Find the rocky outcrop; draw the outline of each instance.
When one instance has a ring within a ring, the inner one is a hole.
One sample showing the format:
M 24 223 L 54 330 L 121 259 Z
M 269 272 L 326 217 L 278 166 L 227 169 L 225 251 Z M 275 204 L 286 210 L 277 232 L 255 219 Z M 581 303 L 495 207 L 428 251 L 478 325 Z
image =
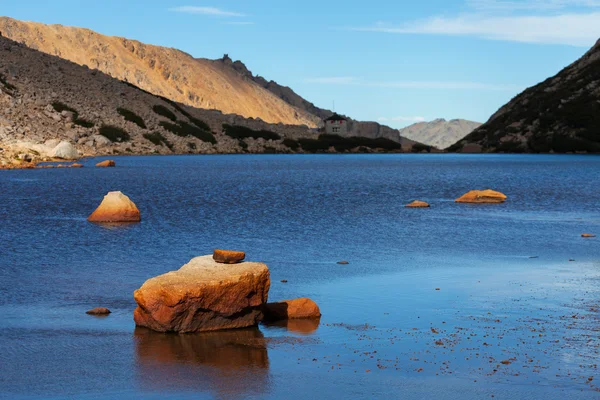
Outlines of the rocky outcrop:
M 95 308 L 90 310 L 85 313 L 89 315 L 103 316 L 108 315 L 112 312 L 109 309 L 100 307 L 102 308 Z
M 115 161 L 111 160 L 107 160 L 100 162 L 95 165 L 97 167 L 107 168 L 108 167 L 115 167 L 116 165 Z
M 141 220 L 139 208 L 125 195 L 119 191 L 115 191 L 107 194 L 98 208 L 88 217 L 88 221 L 102 223 L 123 223 L 138 222 Z
M 264 315 L 266 321 L 274 321 L 290 319 L 317 318 L 321 317 L 321 313 L 319 307 L 313 300 L 306 298 L 298 298 L 300 299 L 286 300 L 279 302 L 266 304 L 263 309 Z
M 79 154 L 76 148 L 70 143 L 66 141 L 62 141 L 50 152 L 49 156 L 55 158 L 69 160 L 73 160 L 79 158 Z
M 399 130 L 399 134 L 403 137 L 440 149 L 444 149 L 452 145 L 462 139 L 469 134 L 475 129 L 482 125 L 481 123 L 460 119 L 455 119 L 448 121 L 444 119 L 436 119 L 429 122 L 420 122 L 409 126 Z
M 489 120 L 462 140 L 449 148 L 450 151 L 459 151 L 469 144 L 478 144 L 484 152 L 527 153 L 537 153 L 600 152 L 600 40 L 594 47 L 578 60 L 552 77 L 524 91 L 498 110 Z
M 482 191 L 478 190 L 474 190 L 467 193 L 454 201 L 460 203 L 501 203 L 506 202 L 507 196 L 502 193 L 488 189 Z
M 422 201 L 416 200 L 411 203 L 405 206 L 405 207 L 410 208 L 428 208 L 431 206 L 427 203 Z
M 217 263 L 232 264 L 238 263 L 244 260 L 245 256 L 245 253 L 240 251 L 235 251 L 215 249 L 213 254 L 213 258 Z
M 249 262 L 227 265 L 220 264 L 213 260 L 211 256 L 196 257 L 179 269 L 148 280 L 133 295 L 138 306 L 134 313 L 134 319 L 137 326 L 146 327 L 159 332 L 174 332 L 185 333 L 249 327 L 258 324 L 262 317 L 262 307 L 267 302 L 270 285 L 270 273 L 268 267 L 262 263 Z

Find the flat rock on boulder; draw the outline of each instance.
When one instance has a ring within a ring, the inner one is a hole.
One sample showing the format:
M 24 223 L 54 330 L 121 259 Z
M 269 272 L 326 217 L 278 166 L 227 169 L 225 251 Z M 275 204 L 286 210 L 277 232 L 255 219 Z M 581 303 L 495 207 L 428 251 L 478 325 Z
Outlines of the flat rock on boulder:
M 245 257 L 245 253 L 240 251 L 235 251 L 215 249 L 213 254 L 213 258 L 217 263 L 234 264 L 243 261 Z
M 248 327 L 257 325 L 262 318 L 262 307 L 267 302 L 270 285 L 270 271 L 264 263 L 246 262 L 226 266 L 217 262 L 210 256 L 196 257 L 179 269 L 150 279 L 134 292 L 134 298 L 138 305 L 134 313 L 134 319 L 137 326 L 146 327 L 156 331 L 186 333 Z
M 474 190 L 467 193 L 459 198 L 454 201 L 460 203 L 503 203 L 508 197 L 502 193 L 488 189 L 482 191 L 478 190 Z
M 125 195 L 119 191 L 115 191 L 107 194 L 98 208 L 88 217 L 88 221 L 93 222 L 109 222 L 114 223 L 137 222 L 141 221 L 140 213 L 136 205 Z
M 416 200 L 411 203 L 405 206 L 405 207 L 410 208 L 428 208 L 431 206 L 427 203 L 422 201 Z
M 111 160 L 106 160 L 96 164 L 96 167 L 115 167 L 116 165 L 115 161 Z
M 279 302 L 266 304 L 263 309 L 265 320 L 270 321 L 274 321 L 290 319 L 313 318 L 319 318 L 321 314 L 319 307 L 313 300 L 306 298 L 298 298 L 300 299 L 286 300 Z
M 79 158 L 79 154 L 75 147 L 70 143 L 66 141 L 62 141 L 55 147 L 50 151 L 49 156 L 55 158 L 63 159 L 67 160 L 71 160 Z

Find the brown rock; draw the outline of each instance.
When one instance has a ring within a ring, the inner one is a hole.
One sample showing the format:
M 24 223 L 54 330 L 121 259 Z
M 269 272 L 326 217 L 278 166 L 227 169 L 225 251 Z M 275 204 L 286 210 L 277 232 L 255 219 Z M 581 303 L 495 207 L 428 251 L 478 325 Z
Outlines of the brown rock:
M 140 213 L 136 205 L 125 195 L 119 191 L 114 192 L 110 192 L 106 195 L 98 208 L 88 217 L 88 221 L 93 222 L 116 222 L 120 223 L 127 222 L 138 222 L 141 220 Z
M 349 265 L 349 262 L 344 260 L 345 261 L 341 261 L 337 262 L 337 264 L 342 265 Z
M 469 192 L 459 198 L 454 201 L 460 203 L 503 203 L 508 197 L 502 193 L 488 189 L 483 191 L 475 190 Z
M 286 300 L 279 302 L 266 304 L 263 308 L 264 315 L 266 320 L 273 321 L 289 319 L 312 318 L 319 318 L 321 315 L 318 305 L 310 299 L 306 298 L 298 298 L 300 299 Z
M 594 238 L 597 236 L 593 234 L 582 234 L 581 236 L 584 238 Z
M 70 167 L 73 168 L 82 168 L 83 166 L 84 165 L 77 163 L 72 164 Z
M 410 208 L 428 208 L 431 206 L 427 203 L 422 201 L 416 200 L 411 203 L 405 206 L 405 207 Z
M 245 259 L 245 253 L 240 251 L 235 251 L 215 249 L 213 255 L 213 259 L 218 263 L 233 264 L 241 262 Z
M 86 314 L 93 315 L 107 315 L 111 313 L 111 312 L 109 309 L 105 308 L 94 308 L 94 309 L 87 311 Z
M 116 165 L 115 161 L 111 160 L 106 160 L 102 162 L 96 164 L 96 167 L 115 167 Z
M 162 332 L 178 332 L 182 333 L 208 331 L 255 326 L 262 318 L 262 306 L 267 302 L 270 283 L 270 273 L 268 267 L 262 263 L 245 262 L 225 267 L 213 260 L 211 256 L 196 257 L 178 270 L 148 280 L 133 294 L 138 306 L 133 314 L 136 325 Z

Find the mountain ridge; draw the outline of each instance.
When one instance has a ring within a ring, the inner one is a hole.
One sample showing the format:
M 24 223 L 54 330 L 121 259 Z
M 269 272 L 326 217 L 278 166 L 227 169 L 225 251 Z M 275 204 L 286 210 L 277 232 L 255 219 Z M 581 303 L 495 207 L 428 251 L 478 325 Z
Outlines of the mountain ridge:
M 482 125 L 481 123 L 462 119 L 455 119 L 447 120 L 442 118 L 438 118 L 428 122 L 419 122 L 399 130 L 400 136 L 434 147 L 438 149 L 442 150 L 452 145 L 466 136 L 478 127 Z

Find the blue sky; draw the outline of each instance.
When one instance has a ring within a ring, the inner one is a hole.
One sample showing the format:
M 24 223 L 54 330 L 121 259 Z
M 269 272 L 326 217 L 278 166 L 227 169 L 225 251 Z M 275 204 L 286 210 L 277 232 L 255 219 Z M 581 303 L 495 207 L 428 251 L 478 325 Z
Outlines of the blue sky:
M 178 48 L 198 57 L 219 58 L 225 53 L 244 62 L 254 73 L 288 86 L 320 107 L 331 108 L 334 101 L 337 111 L 361 120 L 378 120 L 393 127 L 401 127 L 421 120 L 461 118 L 484 122 L 500 107 L 525 88 L 553 75 L 585 53 L 600 36 L 600 0 L 431 0 L 411 1 L 305 0 L 301 2 L 274 0 L 88 0 L 21 0 L 1 2 L 0 14 L 23 20 L 86 27 L 105 34 L 128 37 L 148 43 Z

